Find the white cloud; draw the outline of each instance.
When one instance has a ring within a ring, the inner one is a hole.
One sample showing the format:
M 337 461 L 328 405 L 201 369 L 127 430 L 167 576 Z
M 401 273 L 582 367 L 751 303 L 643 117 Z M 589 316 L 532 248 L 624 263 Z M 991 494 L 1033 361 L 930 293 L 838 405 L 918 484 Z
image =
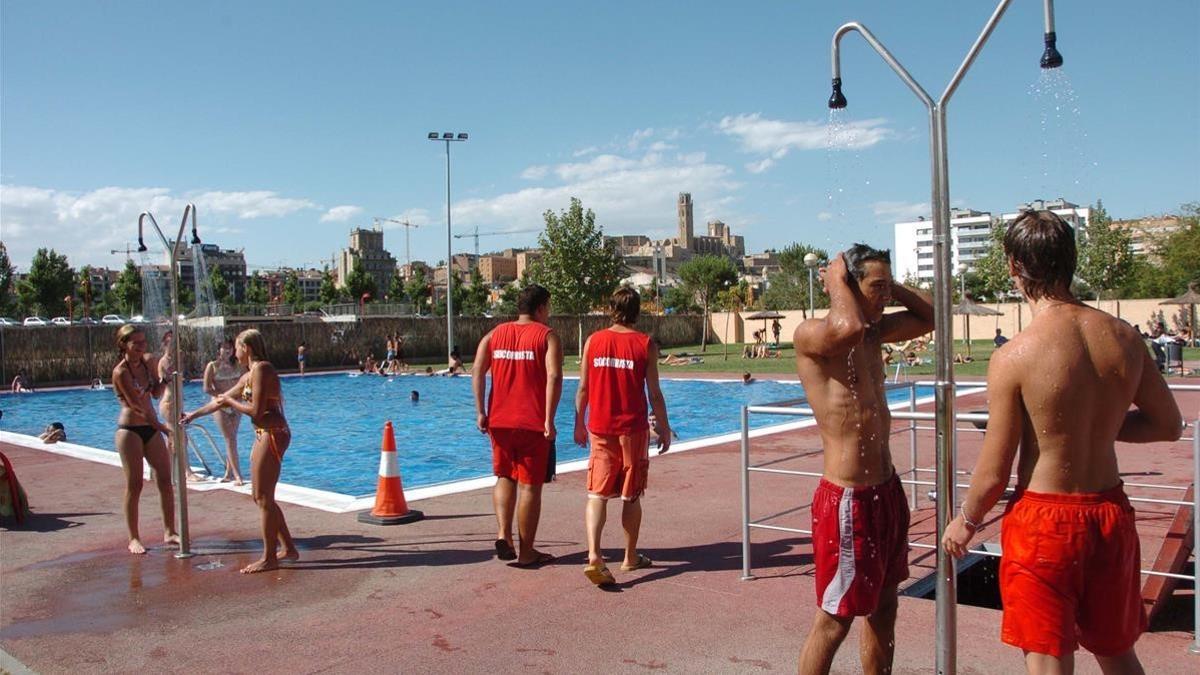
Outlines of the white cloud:
M 723 117 L 717 125 L 718 131 L 739 140 L 743 152 L 767 156 L 762 160 L 746 166 L 753 173 L 760 173 L 771 166 L 765 159 L 780 160 L 793 150 L 858 149 L 868 148 L 895 136 L 894 132 L 886 126 L 886 119 L 872 119 L 857 121 L 835 127 L 819 121 L 788 121 L 763 118 L 759 113 Z
M 107 265 L 117 261 L 108 251 L 136 243 L 138 217 L 143 210 L 154 214 L 165 235 L 173 236 L 186 203 L 195 203 L 198 211 L 199 233 L 203 239 L 205 232 L 222 233 L 235 226 L 228 219 L 243 220 L 278 217 L 318 207 L 309 200 L 283 197 L 272 191 L 227 192 L 222 190 L 174 195 L 167 187 L 104 187 L 82 193 L 22 185 L 0 185 L 0 234 L 14 263 L 24 269 L 38 247 L 50 246 L 67 255 L 73 267 L 84 264 Z M 143 233 L 147 244 L 155 248 L 157 236 L 151 231 Z
M 363 213 L 362 207 L 351 205 L 340 205 L 330 209 L 320 217 L 320 222 L 346 222 L 355 217 Z
M 764 172 L 774 165 L 775 160 L 769 157 L 759 161 L 745 164 L 745 167 L 747 171 L 753 174 L 758 174 Z
M 817 220 L 820 222 L 828 222 L 832 220 L 835 214 L 827 211 L 822 211 L 817 214 Z
M 648 139 L 654 135 L 654 128 L 647 128 L 635 131 L 627 142 L 625 147 L 630 151 L 637 150 L 642 142 Z
M 546 176 L 549 170 L 549 167 L 542 165 L 535 165 L 526 168 L 521 172 L 520 177 L 527 180 L 541 180 Z
M 472 199 L 454 204 L 455 221 L 467 225 L 476 224 L 507 227 L 539 227 L 543 224 L 542 214 L 547 210 L 559 211 L 567 207 L 572 196 L 581 199 L 585 207 L 596 211 L 600 225 L 610 232 L 643 232 L 652 231 L 674 221 L 676 194 L 691 191 L 697 204 L 714 203 L 739 188 L 728 166 L 708 162 L 705 153 L 699 152 L 669 156 L 653 151 L 640 156 L 598 155 L 585 162 L 563 163 L 550 168 L 548 176 L 558 180 L 560 184 L 532 187 L 484 199 Z
M 882 223 L 890 223 L 914 221 L 921 217 L 930 218 L 930 206 L 928 202 L 920 202 L 916 203 L 893 201 L 882 201 L 872 204 L 872 210 L 878 221 Z
M 383 223 L 385 230 L 394 229 L 398 229 L 404 226 L 393 221 L 407 222 L 415 226 L 425 226 L 429 225 L 433 222 L 428 211 L 422 208 L 411 208 L 391 217 L 392 221 L 387 221 Z
M 589 155 L 598 152 L 599 148 L 596 146 L 589 146 L 584 148 L 577 150 L 572 153 L 573 157 L 580 157 Z

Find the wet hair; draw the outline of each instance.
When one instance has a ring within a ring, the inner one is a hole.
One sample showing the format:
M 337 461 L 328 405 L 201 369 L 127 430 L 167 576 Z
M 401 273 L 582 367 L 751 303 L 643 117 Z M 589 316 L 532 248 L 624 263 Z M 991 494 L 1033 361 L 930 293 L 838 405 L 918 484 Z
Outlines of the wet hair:
M 1024 293 L 1032 301 L 1046 296 L 1069 293 L 1077 262 L 1076 240 L 1073 228 L 1056 214 L 1047 210 L 1029 210 L 1021 213 L 1010 225 L 1003 239 L 1004 252 L 1013 263 Z
M 518 314 L 531 315 L 544 305 L 549 302 L 551 296 L 549 291 L 541 285 L 535 284 L 530 284 L 520 291 L 517 302 Z
M 163 334 L 160 340 L 160 344 L 164 346 L 168 338 L 173 338 L 173 330 L 166 330 Z
M 143 328 L 134 324 L 124 324 L 117 330 L 115 338 L 117 348 L 120 354 L 124 355 L 129 342 L 135 334 L 144 334 Z
M 870 261 L 877 261 L 891 265 L 890 249 L 876 249 L 866 244 L 856 243 L 845 251 L 844 255 L 849 274 L 856 280 L 862 280 L 866 274 L 865 264 Z
M 410 401 L 419 401 L 420 396 L 418 390 L 410 390 Z
M 632 325 L 636 323 L 640 313 L 640 294 L 630 286 L 622 286 L 613 293 L 609 302 L 609 314 L 614 323 Z
M 241 332 L 237 337 L 237 341 L 249 348 L 251 352 L 251 361 L 266 359 L 266 348 L 265 341 L 261 333 L 255 329 L 248 329 Z
M 234 339 L 227 337 L 221 341 L 220 345 L 229 347 L 229 354 L 228 359 L 229 365 L 234 365 L 236 362 Z

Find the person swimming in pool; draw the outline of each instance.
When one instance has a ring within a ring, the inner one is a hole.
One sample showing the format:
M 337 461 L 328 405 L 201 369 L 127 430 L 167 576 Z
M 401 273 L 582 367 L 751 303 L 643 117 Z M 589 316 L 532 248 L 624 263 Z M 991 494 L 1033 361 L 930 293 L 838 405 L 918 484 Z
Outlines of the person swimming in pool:
M 245 371 L 234 356 L 235 348 L 233 340 L 226 337 L 219 346 L 217 357 L 206 365 L 203 378 L 203 390 L 214 398 L 227 391 L 237 383 Z M 226 443 L 226 469 L 219 482 L 233 482 L 237 486 L 243 485 L 244 481 L 240 468 L 237 433 L 240 425 L 241 414 L 229 406 L 219 409 L 216 420 Z
M 182 421 L 187 424 L 200 417 L 228 407 L 250 417 L 255 429 L 255 439 L 251 454 L 252 495 L 260 510 L 264 551 L 261 559 L 243 568 L 240 572 L 247 574 L 278 569 L 281 560 L 295 561 L 300 558 L 283 513 L 274 497 L 280 474 L 283 456 L 290 444 L 292 436 L 284 412 L 280 378 L 266 356 L 265 342 L 260 332 L 254 329 L 248 329 L 239 334 L 235 342 L 235 354 L 238 361 L 246 370 L 233 387 L 199 408 L 183 416 Z M 283 545 L 284 554 L 279 556 L 276 543 Z
M 170 458 L 163 435 L 171 430 L 159 420 L 151 399 L 161 393 L 164 385 L 154 374 L 157 359 L 146 353 L 147 341 L 142 327 L 126 323 L 116 332 L 116 342 L 120 357 L 112 373 L 113 390 L 120 405 L 120 411 L 114 440 L 125 476 L 124 511 L 129 537 L 128 550 L 135 554 L 144 554 L 146 549 L 139 535 L 139 500 L 143 485 L 143 460 L 151 466 L 158 489 L 165 533 L 163 542 L 177 545 L 180 540 L 174 529 L 174 508 Z

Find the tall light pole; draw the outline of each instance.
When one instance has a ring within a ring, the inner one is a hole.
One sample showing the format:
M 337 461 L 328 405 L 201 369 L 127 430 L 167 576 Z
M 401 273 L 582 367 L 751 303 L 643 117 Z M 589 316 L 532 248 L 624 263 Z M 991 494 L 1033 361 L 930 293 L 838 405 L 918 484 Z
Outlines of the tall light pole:
M 451 222 L 450 142 L 464 142 L 468 140 L 468 134 L 464 132 L 455 133 L 451 132 L 429 132 L 427 138 L 431 141 L 441 141 L 445 143 L 446 153 L 446 207 L 447 229 L 447 256 L 446 260 L 447 282 L 447 359 L 449 363 L 454 349 L 453 316 L 454 312 L 453 307 L 452 281 L 453 269 L 452 238 Z
M 804 264 L 808 271 L 808 275 L 809 287 L 808 291 L 809 303 L 809 318 L 813 318 L 814 314 L 814 272 L 819 263 L 818 256 L 812 252 L 808 252 L 803 259 Z

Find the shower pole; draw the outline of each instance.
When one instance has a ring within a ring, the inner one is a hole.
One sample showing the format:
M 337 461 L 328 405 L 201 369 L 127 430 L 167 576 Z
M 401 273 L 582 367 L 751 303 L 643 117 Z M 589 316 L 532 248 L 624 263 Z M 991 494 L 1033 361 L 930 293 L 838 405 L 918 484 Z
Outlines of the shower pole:
M 956 567 L 954 559 L 942 550 L 940 543 L 946 527 L 955 515 L 956 503 L 955 470 L 956 448 L 953 359 L 951 346 L 952 326 L 951 300 L 952 288 L 949 180 L 945 109 L 951 97 L 1012 0 L 1001 0 L 936 103 L 899 62 L 867 28 L 858 22 L 847 23 L 838 28 L 833 37 L 831 50 L 833 91 L 828 103 L 830 109 L 845 108 L 847 103 L 841 89 L 840 56 L 840 39 L 849 32 L 858 32 L 924 104 L 928 113 L 930 133 L 931 179 L 931 201 L 934 235 L 934 306 L 936 341 L 935 393 L 937 528 L 936 611 L 936 671 L 940 674 L 956 673 Z M 1063 60 L 1055 48 L 1053 0 L 1044 0 L 1045 52 L 1041 60 L 1041 68 L 1051 68 L 1060 66 Z
M 189 203 L 185 207 L 177 236 L 172 243 L 166 239 L 152 214 L 148 212 L 140 213 L 138 221 L 138 252 L 148 251 L 143 238 L 144 221 L 148 219 L 161 240 L 168 257 L 167 264 L 170 283 L 171 302 L 172 356 L 175 367 L 170 384 L 172 391 L 172 404 L 170 408 L 172 446 L 175 450 L 174 455 L 173 477 L 175 488 L 177 519 L 180 540 L 179 551 L 175 554 L 175 558 L 188 558 L 194 555 L 190 550 L 187 498 L 187 459 L 182 440 L 184 436 L 181 423 L 182 381 L 180 347 L 178 293 L 179 279 L 177 258 L 182 237 L 190 215 L 192 224 L 193 243 L 200 243 L 196 234 L 195 205 Z

